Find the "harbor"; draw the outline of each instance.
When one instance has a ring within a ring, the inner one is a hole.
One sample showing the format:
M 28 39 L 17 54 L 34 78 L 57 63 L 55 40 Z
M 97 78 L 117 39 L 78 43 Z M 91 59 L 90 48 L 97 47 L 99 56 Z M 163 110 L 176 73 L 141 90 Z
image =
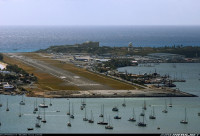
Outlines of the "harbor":
M 36 134 L 45 133 L 113 133 L 199 133 L 198 126 L 200 120 L 200 116 L 198 116 L 198 112 L 200 112 L 199 98 L 195 97 L 191 102 L 191 99 L 186 97 L 185 98 L 175 97 L 172 98 L 172 108 L 167 105 L 170 104 L 170 98 L 125 98 L 126 107 L 122 106 L 124 102 L 124 98 L 56 98 L 50 99 L 45 97 L 45 103 L 48 107 L 46 108 L 38 108 L 35 114 L 33 113 L 34 109 L 34 103 L 37 99 L 37 105 L 43 103 L 43 98 L 28 97 L 24 97 L 25 101 L 25 105 L 21 105 L 21 117 L 19 117 L 19 103 L 22 97 L 18 96 L 1 95 L 1 99 L 2 107 L 0 107 L 0 120 L 1 124 L 0 129 L 2 134 L 7 133 L 11 134 L 14 133 L 38 133 Z M 143 116 L 140 115 L 143 109 L 144 99 L 146 103 L 146 110 L 144 110 L 144 122 L 146 125 L 146 127 L 137 126 L 139 122 L 143 122 Z M 107 123 L 111 122 L 113 129 L 105 129 L 105 125 L 100 125 L 96 123 L 100 122 L 104 120 Z M 185 108 L 187 108 L 187 114 L 188 124 L 183 124 L 179 122 L 185 119 Z M 92 112 L 94 123 L 89 123 L 88 121 L 84 121 L 83 118 L 91 119 L 91 110 Z M 148 119 L 152 112 L 153 107 L 156 119 Z M 67 122 L 69 121 L 69 116 L 73 114 L 75 118 L 70 118 L 71 127 L 67 126 Z M 133 115 L 133 107 L 134 109 L 135 121 L 128 121 Z M 164 113 L 162 112 L 165 108 L 165 101 L 166 101 L 168 113 Z M 103 111 L 104 119 L 98 116 L 102 113 L 101 107 L 104 105 Z M 81 111 L 82 100 L 84 99 L 85 107 Z M 6 111 L 6 101 L 8 98 L 8 103 L 9 111 Z M 113 111 L 111 109 L 117 105 L 118 111 Z M 41 122 L 44 118 L 44 109 L 45 109 L 45 117 L 46 123 Z M 113 119 L 117 115 L 122 119 Z M 40 120 L 37 119 L 38 113 L 42 119 Z M 36 127 L 35 125 L 38 121 L 40 127 Z M 70 103 L 70 112 L 69 109 L 69 101 Z M 72 111 L 72 104 L 73 105 L 73 113 Z M 67 115 L 68 111 L 70 114 Z M 52 104 L 50 107 L 50 103 Z
M 45 133 L 122 133 L 195 133 L 199 133 L 198 125 L 200 120 L 200 101 L 199 97 L 176 97 L 148 97 L 144 96 L 136 97 L 122 97 L 124 96 L 113 98 L 94 98 L 89 97 L 73 98 L 68 97 L 64 98 L 44 98 L 43 95 L 36 97 L 28 97 L 20 95 L 6 95 L 0 94 L 0 104 L 3 104 L 0 108 L 0 119 L 1 125 L 0 127 L 1 133 L 38 133 L 36 134 Z M 175 82 L 176 86 L 181 90 L 185 92 L 200 96 L 199 87 L 199 64 L 195 63 L 195 64 L 176 64 L 176 69 L 170 64 L 162 64 L 156 65 L 156 68 L 159 74 L 168 73 L 173 76 L 175 72 L 179 71 L 187 82 Z M 133 68 L 135 73 L 142 73 L 152 70 L 146 67 L 141 68 L 131 67 L 125 67 L 117 70 L 122 71 L 126 70 L 130 73 Z M 83 120 L 84 117 L 95 122 L 91 123 Z M 108 125 L 100 125 L 96 123 L 104 121 Z M 48 108 L 40 108 L 41 103 Z M 116 106 L 119 111 L 111 111 Z M 40 128 L 34 125 L 39 121 Z M 106 129 L 105 126 L 110 126 L 114 129 Z M 180 123 L 186 119 L 188 124 Z M 40 114 L 41 120 L 37 120 L 38 115 Z M 23 101 L 26 105 L 18 105 Z M 117 116 L 122 118 L 120 119 L 113 119 Z M 45 117 L 46 123 L 41 122 Z M 66 125 L 70 120 L 71 126 Z M 147 126 L 140 126 L 142 122 Z M 33 112 L 37 106 L 38 111 Z M 74 118 L 70 118 L 70 114 L 74 116 Z M 145 116 L 140 116 L 142 112 Z M 21 117 L 19 117 L 19 113 L 21 113 Z M 156 118 L 152 120 L 152 116 Z M 131 119 L 136 121 L 128 121 Z M 9 111 L 6 110 L 8 106 Z M 153 71 L 155 67 L 152 67 Z M 103 119 L 101 115 L 101 114 L 103 114 Z M 193 67 L 189 66 L 193 65 Z

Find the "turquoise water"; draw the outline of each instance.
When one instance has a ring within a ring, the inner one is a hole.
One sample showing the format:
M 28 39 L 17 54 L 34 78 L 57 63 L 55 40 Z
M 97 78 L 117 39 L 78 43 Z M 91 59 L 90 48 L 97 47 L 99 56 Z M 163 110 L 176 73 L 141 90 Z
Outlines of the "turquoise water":
M 1 99 L 0 101 L 3 105 L 0 109 L 0 121 L 2 125 L 0 127 L 0 133 L 200 133 L 199 124 L 200 118 L 197 114 L 200 110 L 200 101 L 199 97 L 186 97 L 182 98 L 178 97 L 173 97 L 172 100 L 173 107 L 168 107 L 168 113 L 162 113 L 165 107 L 165 99 L 168 105 L 171 98 L 126 98 L 126 107 L 122 107 L 122 104 L 125 98 L 86 98 L 86 110 L 87 116 L 90 120 L 90 113 L 92 109 L 94 118 L 94 122 L 93 124 L 83 121 L 85 114 L 85 110 L 80 110 L 81 102 L 81 98 L 65 98 L 55 99 L 55 98 L 51 100 L 52 106 L 49 106 L 46 110 L 46 117 L 47 123 L 45 124 L 41 122 L 41 128 L 35 128 L 36 117 L 39 113 L 33 114 L 34 102 L 36 98 L 30 97 L 24 97 L 26 105 L 21 106 L 22 118 L 18 117 L 19 111 L 19 103 L 23 96 L 15 96 L 1 95 Z M 182 90 L 184 90 L 199 95 L 200 93 L 199 88 L 200 90 L 199 82 L 198 78 L 200 77 L 199 73 L 200 73 L 199 69 L 200 64 L 176 64 L 176 68 L 172 67 L 172 64 L 161 64 L 159 65 L 155 65 L 155 67 L 126 67 L 118 69 L 122 71 L 126 69 L 128 72 L 133 71 L 137 73 L 139 72 L 149 72 L 149 70 L 154 71 L 156 67 L 157 72 L 163 73 L 167 72 L 173 76 L 176 71 L 178 76 L 180 71 L 185 79 L 186 79 L 186 83 L 179 83 L 178 86 Z M 105 121 L 110 115 L 111 121 L 114 128 L 113 130 L 106 130 L 104 126 L 96 124 L 103 119 L 98 116 L 101 114 L 101 105 L 104 104 Z M 147 123 L 147 127 L 140 127 L 136 125 L 139 120 L 139 117 L 142 122 L 142 118 L 138 115 L 143 111 L 141 110 L 145 99 L 147 105 L 147 109 L 145 112 L 145 122 Z M 68 115 L 65 114 L 68 112 L 68 104 L 69 100 L 74 106 L 74 114 L 75 118 L 71 120 L 72 127 L 67 127 Z M 180 120 L 184 119 L 185 111 L 184 113 L 185 107 L 187 111 L 188 124 L 180 124 Z M 134 108 L 136 116 L 136 122 L 131 122 L 127 121 L 132 115 L 132 109 Z M 150 120 L 149 118 L 153 105 L 154 107 L 156 116 L 156 120 Z M 114 106 L 118 106 L 120 112 L 113 112 L 112 109 Z M 122 118 L 118 120 L 114 119 L 115 114 L 121 116 Z M 8 106 L 11 111 L 6 111 L 6 103 L 8 97 Z M 38 104 L 42 103 L 43 99 L 41 98 L 37 98 L 37 101 Z M 45 98 L 46 105 L 50 103 L 50 99 Z M 28 127 L 32 127 L 35 129 L 31 131 L 26 131 Z M 43 109 L 41 109 L 41 115 L 43 118 Z M 156 129 L 160 126 L 160 130 Z

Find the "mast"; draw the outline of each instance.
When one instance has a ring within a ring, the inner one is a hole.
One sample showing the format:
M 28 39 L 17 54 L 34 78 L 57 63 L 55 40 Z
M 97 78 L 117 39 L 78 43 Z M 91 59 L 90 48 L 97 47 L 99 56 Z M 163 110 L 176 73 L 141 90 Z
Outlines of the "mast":
M 20 118 L 22 114 L 21 113 L 21 105 L 19 103 L 19 116 Z
M 8 97 L 7 99 L 7 106 L 6 111 L 9 111 L 8 104 Z
M 186 116 L 187 116 L 186 111 L 186 107 L 185 110 L 185 121 L 187 121 Z
M 104 121 L 104 105 L 103 103 L 102 109 L 103 119 L 103 123 Z
M 67 115 L 70 115 L 70 100 L 69 102 L 69 110 L 68 108 L 69 112 L 68 111 Z

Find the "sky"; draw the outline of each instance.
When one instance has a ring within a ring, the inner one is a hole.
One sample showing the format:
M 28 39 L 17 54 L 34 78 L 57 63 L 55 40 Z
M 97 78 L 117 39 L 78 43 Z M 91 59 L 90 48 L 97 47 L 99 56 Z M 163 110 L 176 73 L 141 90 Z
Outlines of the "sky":
M 200 25 L 200 0 L 0 0 L 0 25 Z

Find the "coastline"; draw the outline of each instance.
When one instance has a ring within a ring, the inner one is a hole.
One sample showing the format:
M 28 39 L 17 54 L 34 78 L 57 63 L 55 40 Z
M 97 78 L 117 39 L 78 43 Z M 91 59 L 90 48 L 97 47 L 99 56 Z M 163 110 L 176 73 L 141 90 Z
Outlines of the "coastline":
M 39 87 L 36 84 L 34 87 L 34 85 L 29 88 L 27 92 L 22 92 L 10 93 L 11 95 L 24 94 L 24 93 L 29 97 L 36 97 L 55 98 L 108 98 L 129 97 L 199 97 L 197 96 L 192 94 L 169 88 L 161 87 L 163 88 L 158 88 L 151 86 L 147 87 L 144 89 L 134 88 L 136 89 L 113 89 L 115 88 L 110 89 L 105 87 L 103 88 L 100 87 L 95 89 L 92 89 L 93 85 L 91 84 L 85 89 L 69 90 L 71 89 L 53 89 L 47 90 L 40 88 L 38 89 L 40 90 L 35 90 Z M 30 57 L 26 56 L 23 60 L 21 56 L 20 58 L 20 59 L 16 57 L 17 58 L 9 58 L 16 61 L 20 62 L 27 66 L 32 67 L 33 67 L 33 63 L 23 63 L 29 60 L 35 60 L 31 62 L 35 62 L 37 60 L 39 59 L 34 59 Z M 70 72 L 66 70 L 58 67 L 52 66 L 51 72 L 55 72 L 53 70 L 55 69 L 56 71 L 60 70 L 64 70 L 68 72 Z M 40 64 L 45 66 L 49 66 L 49 64 L 47 65 L 40 60 Z M 55 78 L 59 78 L 61 76 L 55 75 L 58 73 L 54 73 Z M 1 94 L 10 94 L 7 92 L 1 92 Z M 14 55 L 18 55 L 20 56 L 23 54 L 17 54 L 15 53 Z M 125 83 L 126 82 L 120 81 L 117 82 Z M 117 81 L 116 79 L 111 79 L 114 80 L 117 84 L 116 80 Z M 60 62 L 55 60 L 54 60 L 54 62 Z M 104 78 L 106 78 L 101 75 L 100 76 Z M 94 73 L 93 73 L 95 75 L 99 75 Z M 86 83 L 82 84 L 84 86 L 85 84 Z M 6 55 L 7 57 L 10 55 Z M 107 76 L 107 78 L 111 78 L 109 77 Z M 65 80 L 67 79 L 63 79 L 61 80 Z M 75 82 L 72 83 L 76 83 L 76 80 Z M 127 81 L 126 84 L 128 85 Z M 79 86 L 77 87 L 80 87 L 80 83 Z M 129 85 L 131 85 L 130 82 Z M 13 55 L 13 54 L 9 54 L 12 55 Z

